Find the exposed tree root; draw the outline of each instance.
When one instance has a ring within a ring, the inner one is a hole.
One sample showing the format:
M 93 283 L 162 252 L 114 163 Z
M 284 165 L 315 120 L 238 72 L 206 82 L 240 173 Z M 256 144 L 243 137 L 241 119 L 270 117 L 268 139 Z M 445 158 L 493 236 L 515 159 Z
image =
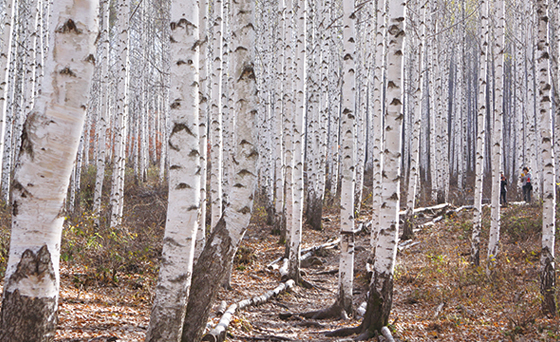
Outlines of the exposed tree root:
M 325 336 L 332 337 L 343 337 L 357 334 L 361 332 L 361 324 L 360 326 L 348 328 L 343 328 L 336 330 L 324 333 Z
M 268 335 L 260 337 L 235 336 L 229 334 L 227 335 L 237 340 L 243 340 L 264 341 L 295 341 L 292 339 L 280 336 Z
M 298 315 L 306 318 L 317 319 L 324 319 L 333 318 L 348 319 L 348 316 L 346 312 L 338 302 L 335 302 L 333 305 L 327 308 L 319 310 L 307 312 Z

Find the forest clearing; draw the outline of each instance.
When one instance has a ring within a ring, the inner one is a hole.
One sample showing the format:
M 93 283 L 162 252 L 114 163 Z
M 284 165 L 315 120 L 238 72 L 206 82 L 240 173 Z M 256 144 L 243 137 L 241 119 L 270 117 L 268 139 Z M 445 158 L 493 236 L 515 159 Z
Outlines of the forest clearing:
M 0 342 L 111 341 L 181 342 L 270 340 L 275 341 L 558 340 L 557 245 L 560 169 L 560 0 L 49 0 L 5 0 L 0 2 L 0 203 L 1 213 L 0 274 L 3 278 L 0 317 Z

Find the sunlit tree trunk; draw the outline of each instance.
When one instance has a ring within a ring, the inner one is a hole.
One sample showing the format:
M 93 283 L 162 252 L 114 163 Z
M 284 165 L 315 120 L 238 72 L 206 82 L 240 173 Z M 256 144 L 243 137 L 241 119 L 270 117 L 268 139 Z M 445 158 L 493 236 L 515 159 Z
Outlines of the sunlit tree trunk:
M 3 161 L 3 153 L 5 146 L 5 132 L 7 123 L 6 120 L 7 103 L 6 99 L 8 87 L 9 76 L 8 72 L 10 64 L 10 60 L 12 59 L 12 41 L 14 22 L 15 0 L 7 0 L 4 5 L 4 11 L 5 13 L 3 19 L 2 50 L 0 54 L 0 111 L 1 109 L 0 117 L 0 163 Z M 3 169 L 0 164 L 0 179 L 3 179 L 2 175 Z
M 543 216 L 542 249 L 540 260 L 541 272 L 540 278 L 541 294 L 543 298 L 542 307 L 545 313 L 552 316 L 556 316 L 555 275 L 555 228 L 556 215 L 555 164 L 552 140 L 552 119 L 551 84 L 550 71 L 549 22 L 549 0 L 536 0 L 536 7 L 538 28 L 537 37 L 537 61 L 538 117 L 540 121 L 541 136 L 540 153 L 543 159 Z
M 199 37 L 199 10 L 197 2 L 172 1 L 171 6 L 171 64 L 170 111 L 171 129 L 169 139 L 169 195 L 166 227 L 163 242 L 162 259 L 146 341 L 179 341 L 190 287 L 197 229 L 200 212 L 200 182 L 199 83 L 199 48 L 191 49 L 197 45 Z
M 383 80 L 384 57 L 386 54 L 386 46 L 385 42 L 387 33 L 386 26 L 386 14 L 385 5 L 386 1 L 382 0 L 377 0 L 376 13 L 376 24 L 377 28 L 376 33 L 375 66 L 373 80 L 373 127 L 374 131 L 373 150 L 373 191 L 372 189 L 373 205 L 371 243 L 372 247 L 375 247 L 377 243 L 377 235 L 380 228 L 380 217 L 379 215 L 381 203 L 382 181 L 383 153 L 383 124 L 384 106 L 382 102 L 383 98 L 384 81 Z
M 115 103 L 115 138 L 113 158 L 113 168 L 110 204 L 111 202 L 111 218 L 110 227 L 116 227 L 122 223 L 122 212 L 124 205 L 124 184 L 126 156 L 126 139 L 127 129 L 126 125 L 128 113 L 128 42 L 129 12 L 129 5 L 127 0 L 117 0 L 116 8 L 118 20 L 118 25 L 117 52 L 119 56 L 117 60 L 117 91 Z
M 294 51 L 295 45 L 293 29 L 293 18 L 294 14 L 293 9 L 294 8 L 292 0 L 286 0 L 285 37 L 285 64 L 284 93 L 283 132 L 285 176 L 285 205 L 284 209 L 285 221 L 285 232 L 281 238 L 289 238 L 290 234 L 290 230 L 293 225 L 293 137 L 293 120 L 295 107 L 293 91 L 294 87 L 294 59 L 295 55 Z M 289 255 L 290 246 L 287 242 L 286 249 Z
M 212 66 L 210 78 L 211 78 L 211 91 L 209 107 L 210 111 L 210 139 L 211 143 L 210 158 L 211 166 L 210 175 L 211 222 L 210 225 L 212 231 L 222 215 L 222 167 L 223 163 L 222 112 L 222 54 L 223 42 L 222 38 L 223 28 L 223 8 L 222 1 L 219 0 L 214 3 L 214 14 L 212 43 Z
M 0 314 L 0 341 L 53 341 L 55 332 L 59 285 L 59 263 L 61 236 L 64 217 L 60 212 L 66 193 L 84 122 L 95 61 L 95 40 L 98 30 L 96 1 L 82 1 L 78 7 L 73 1 L 60 0 L 54 4 L 50 27 L 54 29 L 50 43 L 53 48 L 46 59 L 44 88 L 24 126 L 21 149 L 12 187 L 12 230 L 8 263 L 5 276 L 2 310 Z
M 109 6 L 109 0 L 105 0 L 101 2 L 102 27 L 101 34 L 101 42 L 99 52 L 100 58 L 101 76 L 100 89 L 99 94 L 100 94 L 97 126 L 96 130 L 98 143 L 97 145 L 96 176 L 96 180 L 94 192 L 93 207 L 94 215 L 99 216 L 102 202 L 102 192 L 105 173 L 106 151 L 106 122 L 109 97 L 108 95 L 110 90 L 109 85 L 109 76 L 108 72 L 109 64 L 109 15 L 110 11 Z M 97 222 L 99 225 L 99 219 L 97 218 Z
M 343 312 L 350 316 L 353 312 L 352 301 L 353 296 L 354 258 L 354 191 L 356 177 L 355 160 L 355 142 L 356 122 L 355 115 L 356 93 L 355 50 L 356 42 L 354 0 L 344 0 L 343 5 L 343 29 L 342 36 L 343 40 L 342 101 L 341 146 L 341 199 L 340 220 L 341 248 L 339 266 L 339 290 L 337 302 Z
M 255 120 L 257 116 L 257 93 L 254 68 L 255 44 L 254 1 L 243 0 L 231 3 L 231 11 L 234 15 L 231 22 L 232 39 L 230 73 L 235 81 L 232 113 L 235 117 L 235 162 L 233 166 L 232 185 L 230 192 L 230 203 L 225 209 L 221 219 L 210 236 L 200 257 L 193 270 L 193 279 L 184 322 L 182 337 L 183 342 L 199 342 L 206 325 L 211 305 L 228 271 L 231 267 L 232 259 L 248 226 L 252 211 L 254 191 L 257 179 L 258 148 L 255 131 Z
M 482 207 L 483 185 L 484 166 L 485 144 L 485 130 L 487 106 L 486 95 L 487 91 L 488 63 L 488 31 L 489 27 L 488 22 L 489 6 L 487 0 L 481 0 L 479 11 L 481 20 L 481 27 L 479 35 L 480 42 L 478 81 L 478 93 L 477 130 L 475 166 L 474 205 L 474 210 L 473 227 L 471 243 L 471 261 L 474 265 L 478 266 L 480 262 L 480 237 L 482 225 Z
M 492 268 L 499 251 L 498 251 L 500 236 L 500 174 L 502 166 L 502 135 L 503 119 L 504 67 L 505 21 L 505 4 L 503 0 L 494 1 L 495 31 L 495 38 L 493 46 L 495 59 L 494 64 L 495 71 L 494 90 L 495 101 L 494 108 L 494 112 L 492 146 L 492 187 L 491 210 L 491 223 L 487 258 L 489 263 L 488 268 Z
M 307 5 L 305 0 L 298 0 L 296 7 L 296 19 L 297 31 L 295 49 L 295 62 L 294 66 L 295 82 L 295 108 L 293 119 L 293 181 L 292 185 L 293 207 L 290 236 L 289 271 L 288 276 L 298 283 L 300 278 L 300 255 L 303 220 L 303 196 L 304 148 L 304 133 L 306 90 L 305 92 L 306 69 L 306 21 Z
M 199 99 L 200 103 L 199 110 L 199 124 L 198 133 L 200 141 L 199 143 L 200 161 L 200 214 L 198 218 L 194 259 L 195 264 L 204 246 L 206 239 L 206 225 L 207 181 L 207 167 L 208 151 L 207 147 L 208 139 L 207 130 L 208 126 L 209 98 L 209 92 L 208 90 L 211 86 L 208 81 L 208 67 L 207 62 L 208 34 L 207 30 L 208 20 L 208 0 L 200 1 L 199 12 L 199 65 Z M 221 62 L 220 64 L 220 75 L 221 73 Z
M 387 87 L 386 91 L 387 111 L 384 124 L 385 138 L 383 173 L 383 185 L 382 198 L 383 202 L 380 213 L 380 229 L 377 241 L 376 252 L 372 278 L 369 287 L 369 293 L 367 309 L 360 327 L 363 337 L 371 337 L 384 326 L 388 324 L 389 315 L 392 307 L 394 271 L 397 249 L 399 222 L 399 213 L 401 161 L 402 127 L 403 109 L 402 102 L 404 86 L 402 76 L 403 47 L 405 36 L 405 1 L 388 1 L 388 42 Z
M 417 48 L 417 60 L 418 66 L 417 79 L 413 81 L 414 91 L 413 97 L 414 111 L 414 115 L 412 125 L 412 138 L 407 198 L 407 206 L 404 223 L 402 239 L 409 239 L 413 237 L 413 214 L 417 189 L 419 168 L 420 146 L 420 136 L 422 121 L 422 105 L 424 97 L 425 87 L 425 80 L 424 75 L 425 61 L 424 49 L 426 37 L 426 29 L 425 20 L 428 4 L 428 0 L 421 0 L 422 4 L 419 7 L 422 11 L 419 24 L 420 28 L 420 39 Z
M 285 190 L 285 157 L 283 152 L 284 138 L 282 134 L 283 130 L 284 111 L 286 107 L 284 100 L 285 82 L 284 78 L 285 74 L 285 51 L 286 47 L 285 42 L 286 38 L 285 15 L 286 8 L 285 1 L 280 0 L 276 11 L 278 22 L 276 46 L 276 55 L 275 98 L 273 122 L 275 153 L 275 215 L 274 230 L 279 233 L 285 229 L 285 215 L 284 211 L 285 195 L 284 188 Z

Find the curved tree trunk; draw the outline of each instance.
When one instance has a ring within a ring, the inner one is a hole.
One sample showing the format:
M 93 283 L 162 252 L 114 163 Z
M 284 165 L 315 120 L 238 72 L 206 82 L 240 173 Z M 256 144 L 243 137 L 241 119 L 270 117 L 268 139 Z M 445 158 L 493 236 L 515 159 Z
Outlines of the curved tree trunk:
M 231 3 L 232 11 L 236 17 L 231 21 L 232 39 L 231 71 L 235 84 L 232 113 L 236 115 L 236 135 L 234 171 L 230 196 L 230 204 L 226 209 L 207 242 L 194 269 L 191 289 L 184 322 L 181 341 L 186 342 L 199 342 L 206 326 L 211 305 L 227 273 L 231 268 L 232 259 L 247 228 L 252 213 L 254 190 L 257 179 L 258 148 L 254 130 L 257 104 L 257 97 L 254 68 L 254 5 L 253 1 L 245 0 Z
M 54 45 L 46 60 L 44 89 L 27 119 L 23 130 L 22 147 L 14 177 L 12 192 L 12 231 L 8 264 L 6 270 L 2 307 L 0 315 L 0 341 L 50 341 L 54 339 L 59 286 L 59 262 L 62 227 L 64 216 L 59 214 L 64 201 L 85 118 L 88 98 L 95 60 L 95 47 L 94 42 L 98 32 L 97 13 L 98 1 L 82 1 L 79 7 L 71 0 L 60 0 L 54 4 L 50 27 L 55 30 L 51 40 Z

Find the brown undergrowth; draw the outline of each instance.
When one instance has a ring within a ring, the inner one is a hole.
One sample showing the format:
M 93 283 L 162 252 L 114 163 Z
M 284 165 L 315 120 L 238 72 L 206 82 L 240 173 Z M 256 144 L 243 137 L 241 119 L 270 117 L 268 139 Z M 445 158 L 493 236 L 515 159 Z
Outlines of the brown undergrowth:
M 538 205 L 512 205 L 502 209 L 500 254 L 492 274 L 488 275 L 485 265 L 474 267 L 469 262 L 472 212 L 466 211 L 453 214 L 436 224 L 418 231 L 415 238 L 417 244 L 398 253 L 395 274 L 394 304 L 390 319 L 390 327 L 397 340 L 406 341 L 560 341 L 560 319 L 544 317 L 540 309 L 539 271 L 541 216 L 542 207 Z M 61 295 L 57 341 L 86 341 L 99 336 L 112 336 L 121 341 L 142 341 L 147 327 L 164 226 L 166 191 L 155 182 L 137 187 L 129 177 L 124 225 L 117 232 L 104 225 L 96 225 L 85 200 L 79 215 L 69 217 L 65 227 L 62 246 Z M 305 341 L 336 341 L 324 336 L 322 332 L 359 324 L 361 319 L 316 321 L 303 318 L 296 313 L 324 308 L 334 302 L 337 291 L 338 250 L 321 251 L 310 266 L 303 269 L 305 278 L 316 286 L 312 289 L 297 288 L 276 298 L 268 303 L 237 313 L 229 329 L 229 341 L 248 341 L 258 339 Z M 231 291 L 221 290 L 217 299 L 228 304 L 258 295 L 277 286 L 281 276 L 265 267 L 268 263 L 284 254 L 284 247 L 265 222 L 266 212 L 256 205 L 254 218 L 235 260 Z M 369 256 L 369 234 L 362 233 L 356 237 L 355 296 L 355 307 L 359 306 L 366 296 L 368 279 L 365 270 L 365 262 Z M 338 208 L 324 208 L 323 231 L 314 231 L 304 226 L 304 247 L 321 244 L 338 236 L 339 226 Z M 7 256 L 9 229 L 9 210 L 5 207 L 0 212 L 0 270 Z M 485 257 L 489 226 L 489 208 L 484 212 L 481 257 Z M 371 209 L 365 204 L 358 220 L 370 220 Z M 220 319 L 214 312 L 211 319 L 214 324 Z M 363 201 L 371 200 L 366 193 Z

